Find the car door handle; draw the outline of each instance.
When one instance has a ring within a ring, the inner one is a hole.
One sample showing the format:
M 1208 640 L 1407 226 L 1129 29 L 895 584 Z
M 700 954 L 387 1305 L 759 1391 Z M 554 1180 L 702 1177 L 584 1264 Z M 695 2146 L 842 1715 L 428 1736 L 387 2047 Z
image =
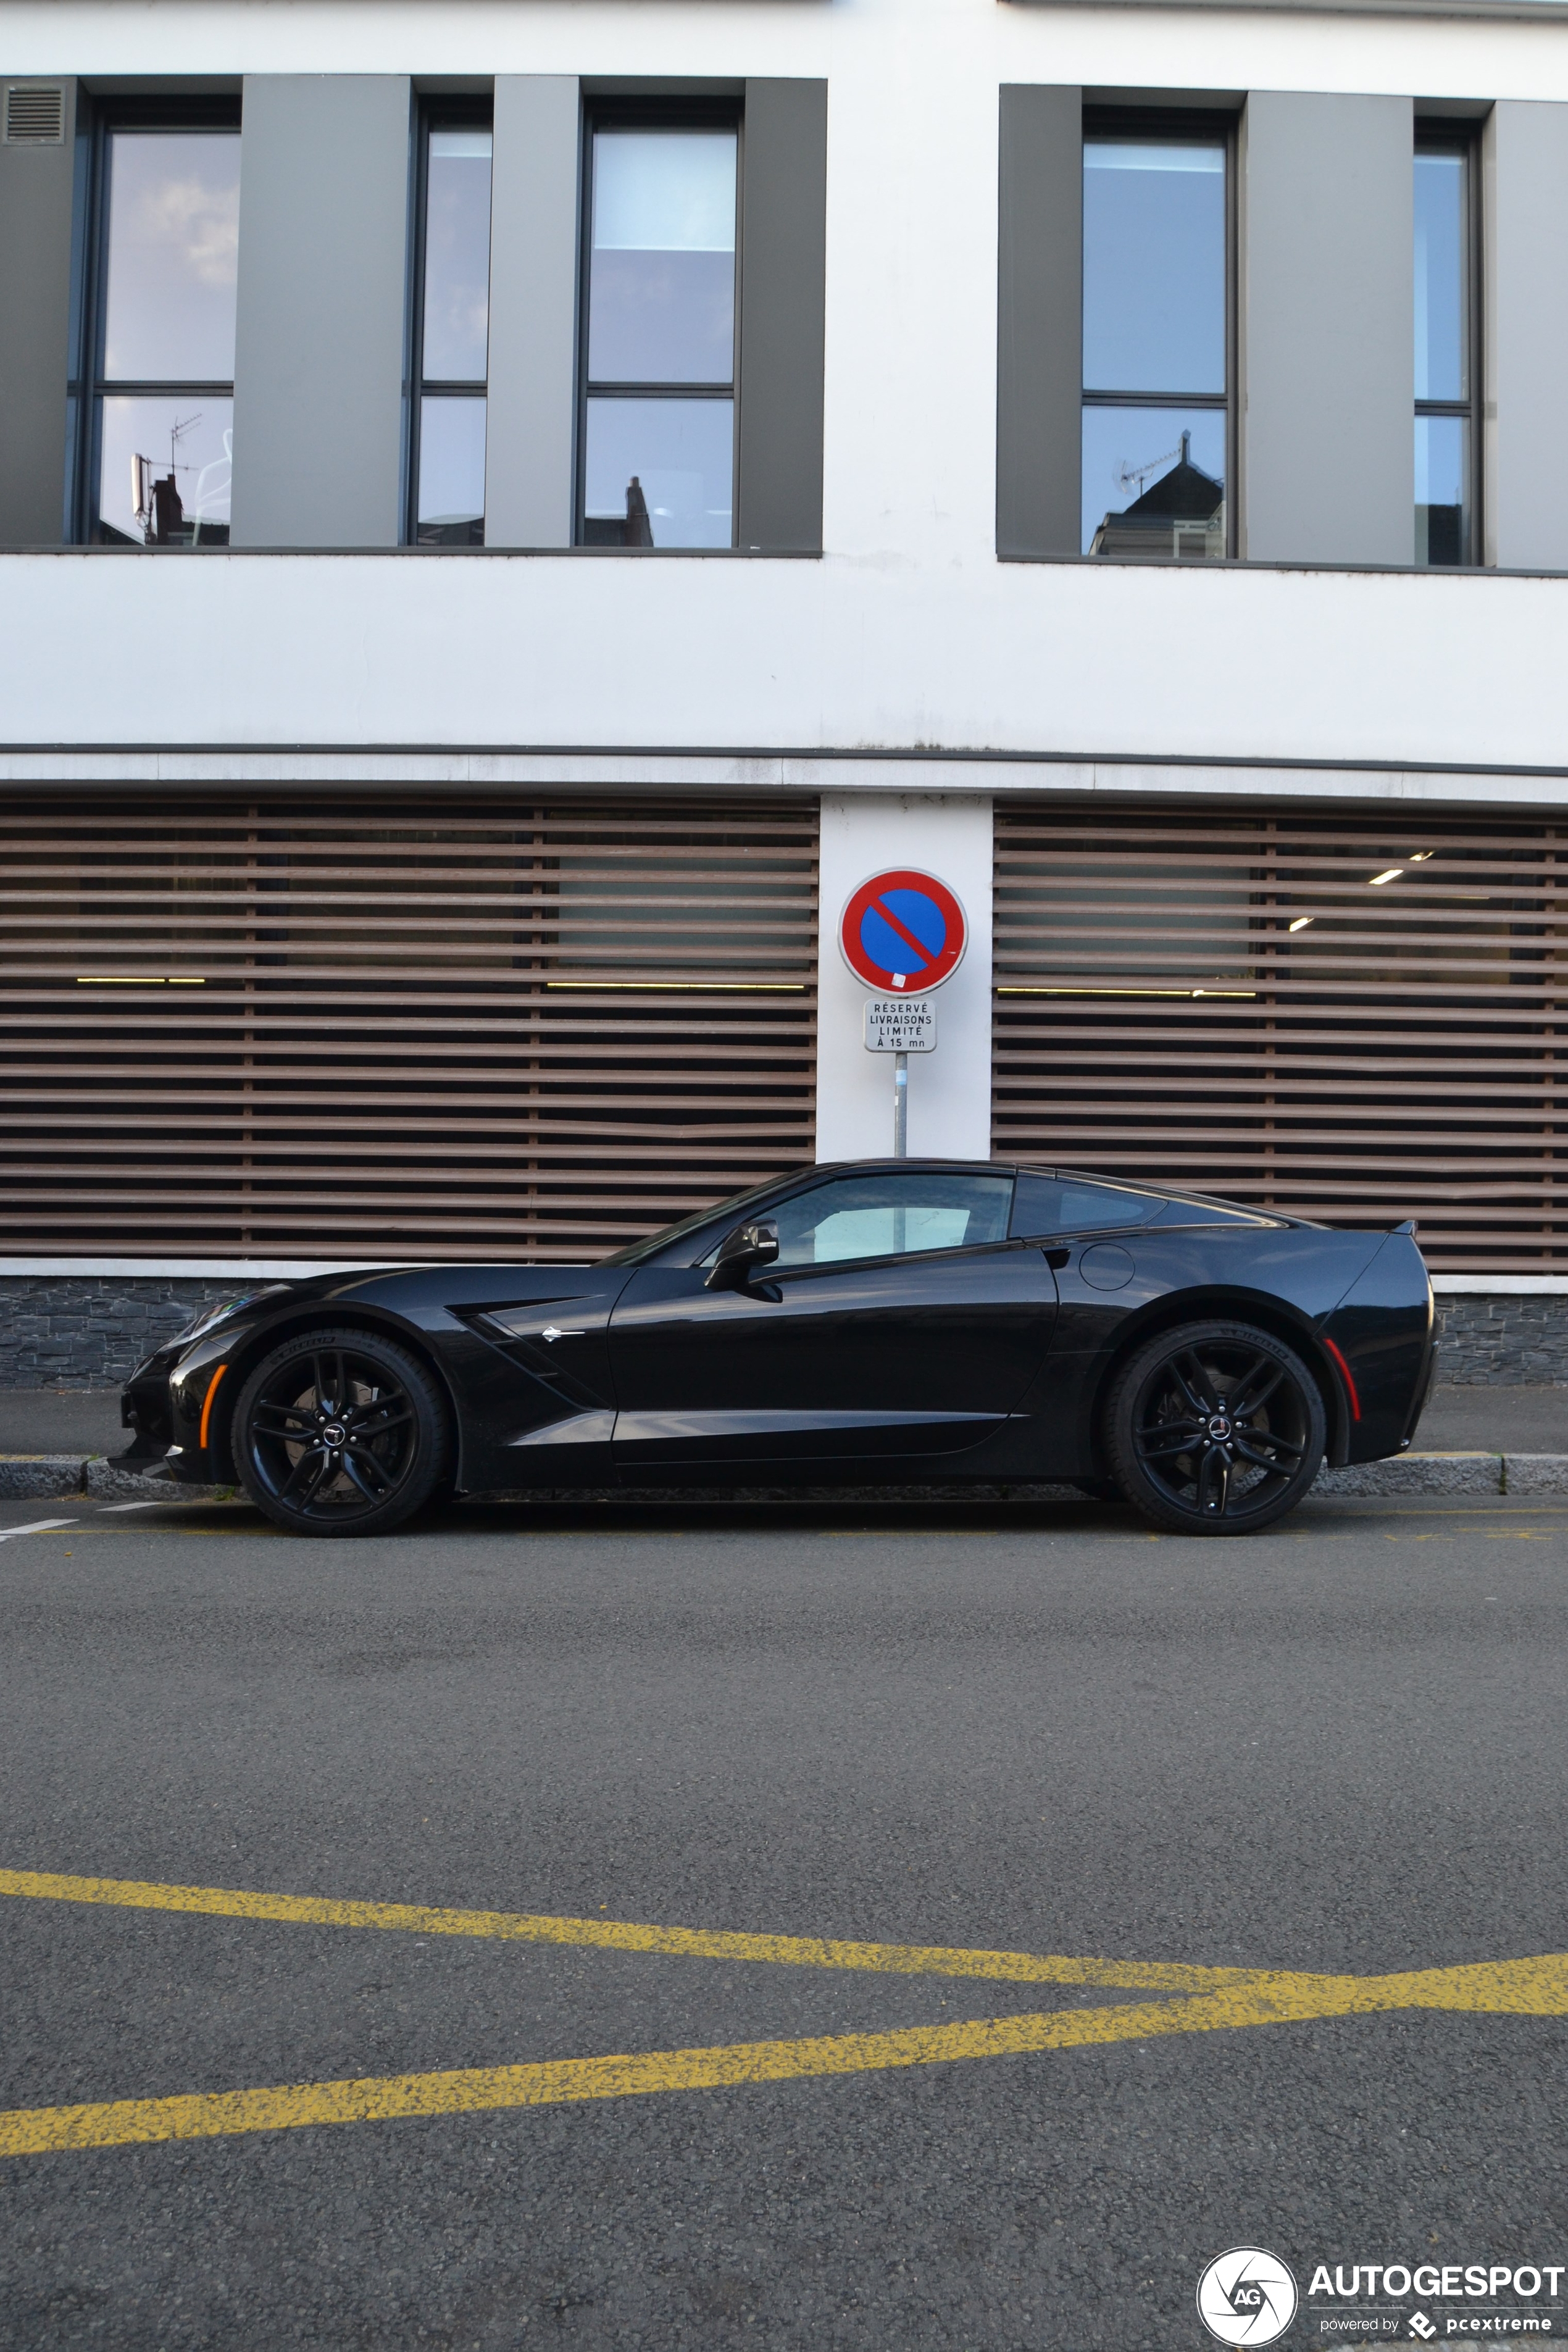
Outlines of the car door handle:
M 586 1336 L 585 1332 L 580 1330 L 571 1331 L 552 1325 L 544 1328 L 541 1335 L 546 1342 L 551 1343 L 564 1338 L 574 1338 Z
M 1052 1247 L 1045 1250 L 1043 1254 L 1047 1266 L 1055 1270 L 1060 1270 L 1068 1266 L 1071 1253 L 1068 1247 Z

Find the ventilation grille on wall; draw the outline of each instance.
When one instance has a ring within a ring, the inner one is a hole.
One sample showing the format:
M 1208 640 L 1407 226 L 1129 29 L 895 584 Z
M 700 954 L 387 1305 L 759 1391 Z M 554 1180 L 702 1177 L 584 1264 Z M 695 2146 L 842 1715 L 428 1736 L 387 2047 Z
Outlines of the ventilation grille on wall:
M 810 802 L 334 805 L 323 796 L 293 805 L 66 803 L 0 810 L 0 1250 L 422 1258 L 592 1258 L 814 1157 L 817 814 Z
M 64 139 L 65 91 L 60 85 L 6 85 L 5 91 L 4 142 L 7 144 L 61 144 Z
M 1149 807 L 1108 811 L 1009 803 L 996 820 L 994 1139 L 996 1154 L 1171 1182 L 1341 1224 L 1384 1224 L 1415 1215 L 1427 1261 L 1444 1273 L 1550 1275 L 1568 1268 L 1568 827 L 1417 806 L 1363 813 Z

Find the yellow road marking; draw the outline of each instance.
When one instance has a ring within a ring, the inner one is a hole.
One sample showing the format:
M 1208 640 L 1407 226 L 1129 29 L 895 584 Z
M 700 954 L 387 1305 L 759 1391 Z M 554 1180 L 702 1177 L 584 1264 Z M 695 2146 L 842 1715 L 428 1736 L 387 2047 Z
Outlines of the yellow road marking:
M 1415 2008 L 1536 2015 L 1568 2015 L 1568 1954 L 1371 1979 L 1280 1974 L 1199 1997 L 1096 2010 L 1058 2011 L 895 2031 L 331 2082 L 0 2113 L 0 2157 L 195 2138 L 329 2124 L 452 2115 L 686 2090 L 723 2088 L 1105 2044 L 1180 2032 L 1226 2030 Z
M 1562 1516 L 1566 1507 L 1561 1504 L 1531 1505 L 1512 1500 L 1504 1501 L 1501 1510 L 1495 1507 L 1503 1498 L 1489 1498 L 1488 1503 L 1448 1507 L 1403 1507 L 1397 1510 L 1378 1513 L 1373 1516 L 1384 1517 L 1466 1517 L 1480 1518 L 1500 1516 Z M 1364 1497 L 1361 1500 L 1373 1500 L 1379 1498 Z
M 1544 2016 L 1568 2014 L 1568 1954 L 1376 1977 L 1335 1976 L 735 1933 L 599 1920 L 343 1901 L 237 1890 L 0 1871 L 0 1895 L 280 1922 L 377 1928 L 865 1971 L 1096 1985 L 1185 1994 L 1188 1998 L 874 2032 L 15 2111 L 0 2115 L 0 2156 L 200 2137 L 341 2122 L 442 2115 L 833 2075 L 1220 2030 L 1418 2008 Z
M 668 1955 L 910 1975 L 925 1974 L 1023 1982 L 1053 1982 L 1164 1991 L 1195 1991 L 1258 1982 L 1261 1972 L 1254 1969 L 1033 1955 L 1027 1953 L 884 1944 L 698 1929 L 606 1920 L 351 1901 L 237 1890 L 0 1870 L 0 1895 L 260 1920 L 503 1939 Z

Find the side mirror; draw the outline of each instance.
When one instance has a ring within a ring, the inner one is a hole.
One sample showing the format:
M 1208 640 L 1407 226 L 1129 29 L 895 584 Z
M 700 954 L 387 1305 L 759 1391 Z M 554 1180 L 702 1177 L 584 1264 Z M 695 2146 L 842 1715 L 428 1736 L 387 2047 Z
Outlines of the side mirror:
M 743 1286 L 754 1268 L 773 1263 L 780 1252 L 776 1225 L 769 1221 L 739 1225 L 724 1238 L 705 1286 L 711 1289 L 739 1288 Z

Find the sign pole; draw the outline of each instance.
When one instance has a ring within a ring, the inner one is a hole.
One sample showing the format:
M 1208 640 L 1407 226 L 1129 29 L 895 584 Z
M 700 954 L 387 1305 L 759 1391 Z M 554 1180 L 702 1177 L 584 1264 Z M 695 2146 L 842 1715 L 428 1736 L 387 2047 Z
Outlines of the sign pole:
M 864 1008 L 863 1042 L 868 1052 L 891 1054 L 895 1058 L 892 1156 L 899 1161 L 908 1157 L 909 1054 L 933 1052 L 938 1042 L 931 992 L 951 976 L 963 958 L 969 929 L 963 904 L 939 877 L 914 869 L 896 868 L 871 875 L 850 894 L 838 920 L 839 949 L 852 974 L 879 992 Z M 900 1233 L 904 1211 L 900 1206 L 894 1214 Z

